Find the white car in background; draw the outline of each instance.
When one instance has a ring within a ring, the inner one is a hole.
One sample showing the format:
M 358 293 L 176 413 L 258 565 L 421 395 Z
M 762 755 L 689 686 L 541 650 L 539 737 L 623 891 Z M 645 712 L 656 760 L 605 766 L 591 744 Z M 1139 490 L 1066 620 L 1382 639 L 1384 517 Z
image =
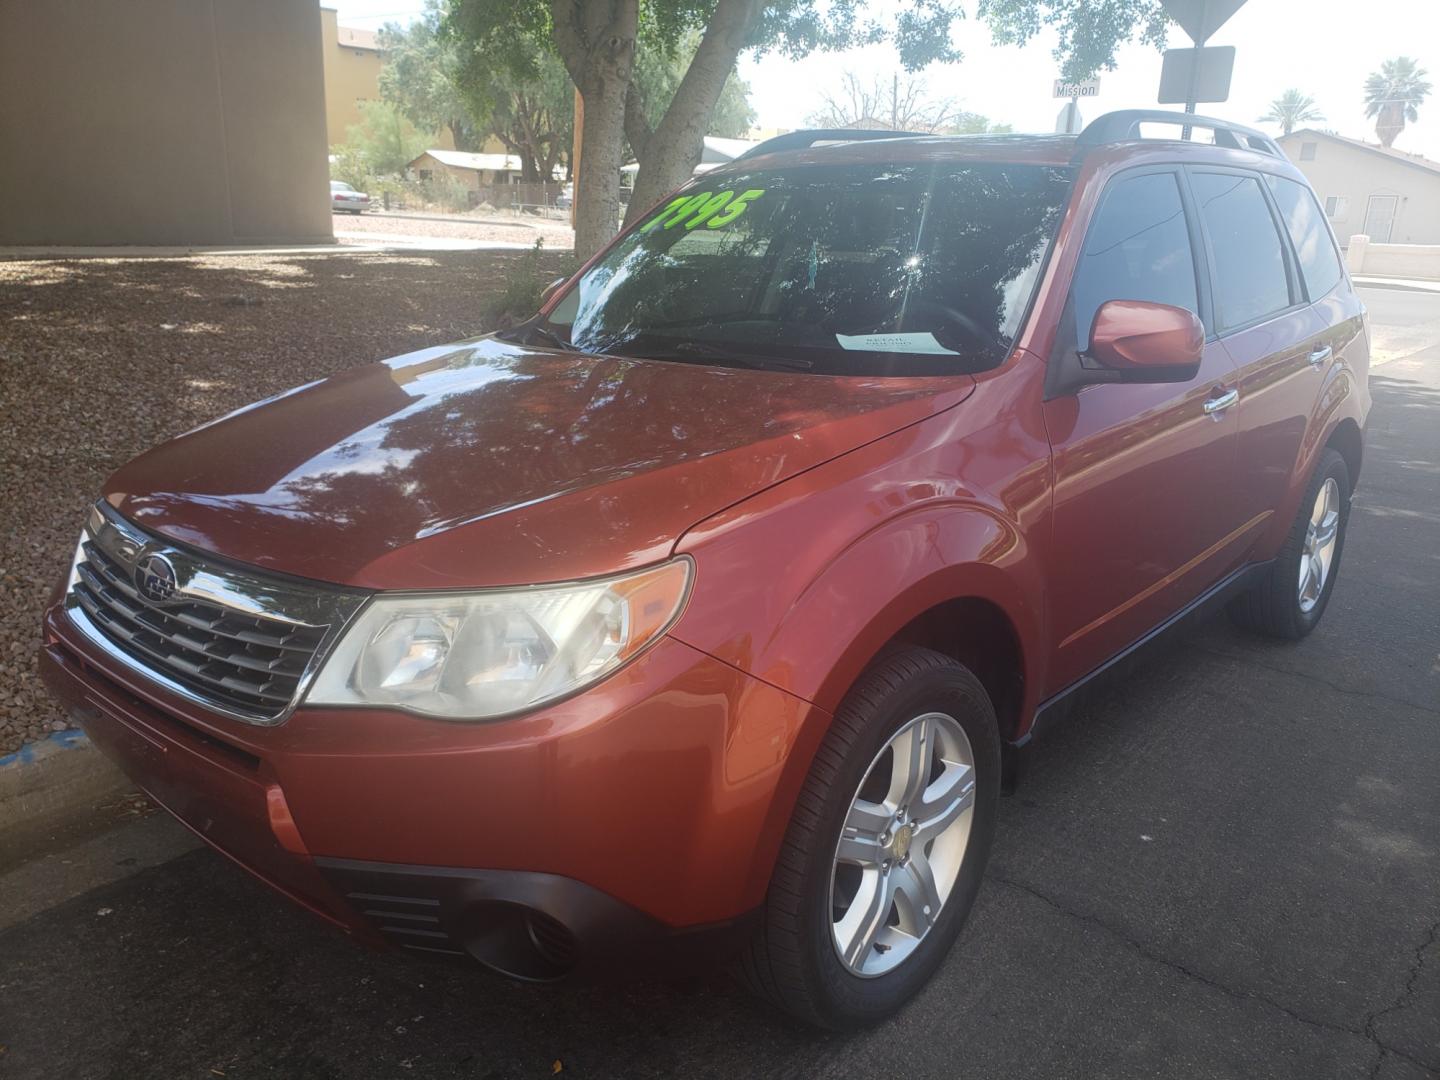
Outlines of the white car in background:
M 338 212 L 362 213 L 369 209 L 370 199 L 368 194 L 356 191 L 350 184 L 340 181 L 331 181 L 330 185 L 333 211 Z

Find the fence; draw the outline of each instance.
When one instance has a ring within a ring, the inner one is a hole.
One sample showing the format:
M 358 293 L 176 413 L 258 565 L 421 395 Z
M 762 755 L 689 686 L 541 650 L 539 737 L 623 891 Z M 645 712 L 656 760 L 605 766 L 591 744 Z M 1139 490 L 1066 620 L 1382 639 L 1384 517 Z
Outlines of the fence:
M 1347 265 L 1351 272 L 1382 276 L 1440 280 L 1440 245 L 1374 243 L 1364 234 L 1351 235 L 1346 255 Z
M 536 182 L 528 183 L 483 185 L 469 191 L 472 208 L 486 202 L 497 209 L 506 209 L 519 212 L 528 211 L 551 211 L 560 209 L 559 199 L 564 186 L 558 183 Z

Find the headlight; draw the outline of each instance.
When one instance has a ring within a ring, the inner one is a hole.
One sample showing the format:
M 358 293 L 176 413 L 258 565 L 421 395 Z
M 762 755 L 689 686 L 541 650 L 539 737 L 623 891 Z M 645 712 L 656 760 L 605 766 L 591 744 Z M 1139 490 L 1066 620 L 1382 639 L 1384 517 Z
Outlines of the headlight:
M 374 596 L 328 657 L 307 696 L 308 705 L 375 705 L 457 720 L 483 720 L 530 709 L 594 683 L 627 663 L 668 628 L 680 612 L 690 584 L 691 561 L 679 559 L 632 574 L 576 584 L 464 593 Z

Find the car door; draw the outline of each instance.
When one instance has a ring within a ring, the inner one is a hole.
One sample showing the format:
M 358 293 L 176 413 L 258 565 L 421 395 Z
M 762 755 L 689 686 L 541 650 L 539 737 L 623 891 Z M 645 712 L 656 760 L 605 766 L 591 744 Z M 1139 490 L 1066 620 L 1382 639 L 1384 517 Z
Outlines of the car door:
M 1048 601 L 1054 660 L 1048 690 L 1058 691 L 1132 644 L 1223 576 L 1237 561 L 1235 527 L 1238 509 L 1232 486 L 1236 454 L 1235 369 L 1223 345 L 1209 338 L 1197 376 L 1184 383 L 1094 385 L 1047 400 L 1043 410 L 1053 453 L 1053 564 Z M 1160 302 L 1194 310 L 1210 330 L 1204 250 L 1181 171 L 1171 166 L 1124 171 L 1109 182 L 1089 225 L 1073 279 L 1057 348 L 1087 349 L 1093 313 L 1104 301 L 1122 299 Z
M 1319 215 L 1309 191 L 1292 182 L 1245 170 L 1191 167 L 1189 179 L 1204 230 L 1212 276 L 1215 329 L 1236 367 L 1240 400 L 1236 409 L 1239 469 L 1234 488 L 1250 544 L 1265 534 L 1268 521 L 1284 502 L 1332 351 L 1328 323 L 1307 300 L 1304 278 L 1287 235 L 1287 224 L 1300 231 L 1316 288 L 1331 289 L 1343 276 L 1323 220 L 1305 216 L 1306 204 Z M 1279 189 L 1289 213 L 1277 204 L 1275 183 L 1296 190 Z M 1327 271 L 1322 260 L 1328 249 L 1331 265 Z

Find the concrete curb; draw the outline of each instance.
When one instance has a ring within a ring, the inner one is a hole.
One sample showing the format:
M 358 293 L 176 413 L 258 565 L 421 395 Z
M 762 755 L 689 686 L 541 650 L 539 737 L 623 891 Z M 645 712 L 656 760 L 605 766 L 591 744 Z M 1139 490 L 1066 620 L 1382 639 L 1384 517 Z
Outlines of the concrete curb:
M 83 732 L 69 729 L 22 747 L 19 751 L 0 758 L 0 846 L 16 834 L 42 830 L 82 813 L 135 788 L 122 772 L 100 753 Z

